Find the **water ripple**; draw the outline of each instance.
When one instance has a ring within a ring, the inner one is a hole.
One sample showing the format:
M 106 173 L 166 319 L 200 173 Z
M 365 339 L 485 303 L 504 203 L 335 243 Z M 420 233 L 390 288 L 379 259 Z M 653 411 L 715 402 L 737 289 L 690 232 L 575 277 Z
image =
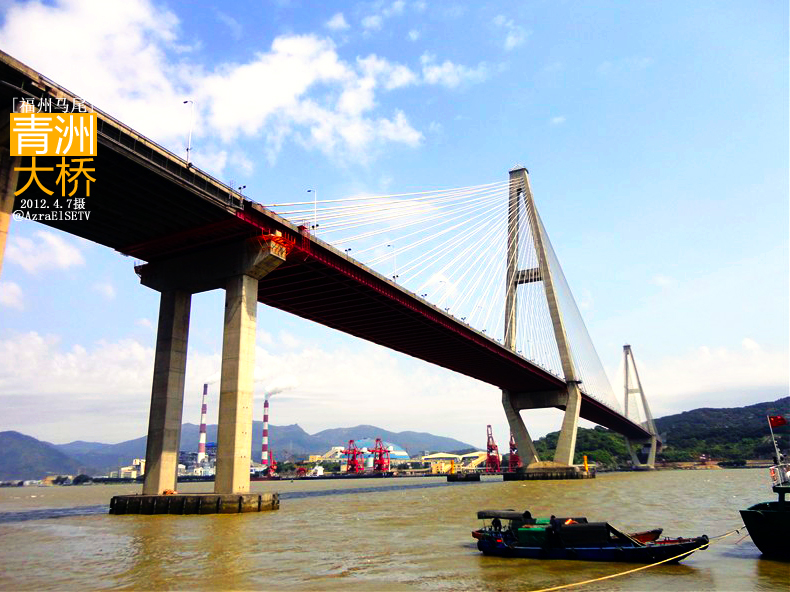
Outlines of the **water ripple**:
M 85 516 L 107 514 L 109 510 L 109 504 L 60 508 L 52 508 L 15 512 L 0 512 L 0 523 L 7 523 L 55 519 L 69 517 Z M 303 492 L 285 492 L 280 494 L 281 500 L 331 496 L 338 495 L 358 494 L 400 490 L 433 488 L 438 487 L 471 485 L 475 482 L 457 482 L 453 483 L 441 482 L 397 485 L 388 486 L 333 489 Z M 497 481 L 483 481 L 479 483 L 493 483 Z

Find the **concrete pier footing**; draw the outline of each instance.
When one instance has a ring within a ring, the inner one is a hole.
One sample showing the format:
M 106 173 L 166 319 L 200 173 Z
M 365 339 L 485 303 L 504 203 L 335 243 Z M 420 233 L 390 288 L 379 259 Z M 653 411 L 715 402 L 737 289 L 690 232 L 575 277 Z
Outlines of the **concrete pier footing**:
M 259 494 L 226 494 L 196 493 L 194 494 L 148 495 L 125 495 L 115 496 L 111 499 L 109 513 L 118 515 L 125 514 L 177 514 L 181 515 L 198 514 L 226 514 L 256 512 L 279 510 L 279 493 Z
M 538 480 L 555 480 L 578 479 L 588 479 L 595 478 L 595 471 L 584 471 L 582 468 L 574 466 L 561 466 L 554 463 L 537 463 L 555 466 L 548 466 L 519 468 L 516 472 L 508 473 L 503 473 L 503 481 Z

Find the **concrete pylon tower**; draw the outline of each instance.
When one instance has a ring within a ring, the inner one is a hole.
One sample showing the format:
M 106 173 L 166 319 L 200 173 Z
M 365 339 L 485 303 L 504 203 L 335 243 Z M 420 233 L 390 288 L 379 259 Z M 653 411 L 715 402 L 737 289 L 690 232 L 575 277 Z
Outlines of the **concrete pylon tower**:
M 198 452 L 196 461 L 199 466 L 205 459 L 206 457 L 206 425 L 207 405 L 206 401 L 208 385 L 204 382 L 203 389 L 201 413 Z
M 655 467 L 655 461 L 658 445 L 657 431 L 638 373 L 631 346 L 627 344 L 623 346 L 624 352 L 624 415 L 629 418 L 629 405 L 632 395 L 639 395 L 645 419 L 642 424 L 651 435 L 649 441 L 632 441 L 626 438 L 626 445 L 634 467 L 651 469 Z M 649 444 L 650 447 L 646 464 L 641 463 L 635 449 Z
M 542 280 L 566 384 L 566 391 L 553 393 L 541 393 L 537 396 L 529 398 L 503 390 L 503 406 L 518 447 L 526 465 L 539 459 L 519 413 L 520 409 L 557 406 L 566 409 L 554 459 L 556 463 L 569 466 L 573 463 L 581 399 L 580 384 L 571 352 L 547 254 L 546 241 L 534 201 L 526 168 L 518 167 L 510 170 L 505 316 L 505 346 L 514 351 L 516 347 L 517 286 Z M 519 270 L 518 263 L 519 235 L 519 211 L 522 200 L 539 265 L 536 269 Z
M 505 316 L 504 345 L 512 351 L 516 351 L 517 293 L 518 280 L 519 206 L 528 185 L 527 172 L 525 168 L 514 168 L 510 173 L 508 208 L 508 231 L 506 271 Z M 524 407 L 518 406 L 518 394 L 502 389 L 502 402 L 512 435 L 515 441 L 522 460 L 525 466 L 540 460 L 532 440 L 518 410 Z

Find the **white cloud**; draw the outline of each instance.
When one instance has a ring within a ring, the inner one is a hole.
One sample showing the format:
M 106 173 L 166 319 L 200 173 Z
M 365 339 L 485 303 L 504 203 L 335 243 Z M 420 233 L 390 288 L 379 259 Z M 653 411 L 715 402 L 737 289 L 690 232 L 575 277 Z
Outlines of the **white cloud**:
M 49 231 L 38 231 L 34 233 L 36 240 L 16 235 L 12 235 L 7 248 L 5 256 L 8 262 L 19 265 L 29 273 L 36 274 L 42 271 L 57 269 L 65 269 L 75 266 L 83 265 L 85 261 L 79 249 L 70 242 L 59 236 Z
M 185 79 L 191 67 L 182 68 L 178 57 L 171 62 L 167 54 L 183 54 L 185 49 L 177 40 L 178 20 L 172 12 L 157 8 L 148 0 L 129 0 L 122 2 L 95 2 L 72 0 L 60 0 L 51 6 L 37 1 L 13 5 L 7 10 L 0 34 L 0 43 L 5 51 L 114 115 L 144 134 L 166 141 L 186 138 L 190 116 L 182 104 L 187 87 Z
M 361 22 L 362 26 L 365 30 L 370 31 L 381 30 L 383 22 L 383 17 L 380 15 L 370 15 L 363 18 Z
M 362 26 L 366 31 L 368 33 L 382 29 L 385 20 L 394 16 L 399 16 L 403 14 L 406 4 L 403 0 L 397 0 L 381 9 L 380 14 L 372 14 L 364 17 L 361 21 Z
M 114 287 L 111 283 L 107 282 L 98 282 L 93 285 L 93 289 L 108 300 L 113 300 L 116 295 L 116 291 Z
M 415 83 L 416 75 L 404 66 L 391 63 L 375 56 L 360 59 L 353 65 L 340 59 L 332 42 L 311 35 L 275 38 L 271 52 L 258 55 L 256 61 L 205 77 L 198 93 L 210 107 L 208 122 L 228 141 L 240 135 L 253 135 L 267 127 L 270 141 L 278 146 L 291 134 L 307 148 L 317 148 L 329 155 L 348 154 L 363 161 L 370 155 L 370 149 L 383 141 L 417 145 L 421 137 L 401 111 L 395 111 L 393 118 L 369 116 L 376 107 L 375 95 L 378 88 L 389 90 Z M 229 86 L 246 88 L 261 99 L 243 111 L 234 108 L 235 98 L 225 91 Z M 333 87 L 336 91 L 328 96 L 334 103 L 312 98 L 308 91 L 318 85 Z M 271 80 L 279 80 L 274 87 Z
M 657 286 L 662 287 L 671 287 L 677 284 L 677 282 L 674 278 L 660 274 L 656 274 L 651 280 L 651 283 Z
M 417 29 L 413 29 L 408 32 L 408 39 L 413 42 L 417 41 L 420 37 L 420 33 Z
M 503 15 L 499 15 L 493 19 L 494 25 L 505 30 L 505 38 L 503 43 L 505 51 L 510 51 L 523 44 L 529 35 L 523 28 L 515 24 L 513 20 L 507 18 Z
M 262 154 L 272 163 L 286 142 L 293 141 L 339 158 L 366 160 L 386 143 L 418 144 L 422 134 L 411 126 L 404 112 L 378 113 L 377 94 L 421 82 L 410 68 L 372 56 L 354 61 L 342 60 L 331 40 L 312 35 L 283 35 L 273 40 L 271 46 L 238 63 L 219 64 L 210 70 L 190 60 L 189 51 L 179 40 L 179 23 L 174 14 L 145 0 L 100 4 L 70 0 L 61 0 L 53 6 L 35 2 L 11 7 L 0 30 L 0 43 L 6 51 L 66 86 L 136 129 L 182 154 L 189 128 L 193 126 L 193 157 L 197 165 L 221 175 L 228 161 L 228 146 L 246 137 L 259 137 Z M 256 97 L 239 110 L 236 93 L 227 93 L 228 88 L 244 88 L 247 95 Z M 381 15 L 392 16 L 403 12 L 405 4 L 397 1 L 387 6 Z M 368 59 L 386 66 L 374 73 L 365 70 Z M 189 108 L 182 103 L 187 99 L 194 100 L 195 120 L 192 126 Z M 233 29 L 232 18 L 217 11 L 217 18 Z M 54 46 L 61 48 L 56 54 L 47 49 Z M 340 18 L 329 20 L 340 26 Z M 48 44 L 37 41 L 45 36 Z M 464 74 L 463 66 L 454 67 Z M 75 39 L 73 30 L 81 31 Z
M 385 16 L 399 15 L 403 13 L 405 6 L 405 1 L 401 0 L 396 0 L 391 4 L 389 8 L 384 10 Z
M 140 327 L 147 329 L 152 330 L 154 329 L 154 325 L 152 321 L 150 319 L 146 318 L 141 318 L 137 320 L 135 324 Z
M 567 117 L 563 116 L 555 116 L 550 119 L 550 124 L 555 125 L 559 125 L 565 123 Z
M 310 432 L 333 427 L 372 423 L 388 429 L 428 431 L 475 442 L 484 442 L 485 423 L 505 424 L 497 389 L 448 371 L 396 355 L 378 346 L 363 343 L 360 347 L 329 347 L 303 342 L 293 349 L 282 349 L 278 341 L 276 349 L 256 348 L 256 392 L 259 396 L 266 386 L 290 382 L 287 377 L 298 377 L 298 387 L 283 396 L 271 420 L 278 426 L 297 422 Z M 78 439 L 114 442 L 143 435 L 147 426 L 154 348 L 131 339 L 82 345 L 65 346 L 57 337 L 28 332 L 0 340 L 0 405 L 5 410 L 0 419 L 0 429 L 14 429 L 58 443 Z M 217 383 L 220 353 L 208 355 L 193 351 L 189 354 L 185 392 L 184 421 L 197 421 L 203 382 Z M 209 422 L 216 422 L 218 388 L 212 385 L 209 392 Z M 449 407 L 446 403 L 451 393 L 455 402 Z M 480 408 L 486 409 L 481 420 Z M 421 414 L 412 413 L 419 406 Z
M 760 345 L 754 340 L 746 336 L 742 341 L 742 346 L 745 351 L 755 352 L 759 352 L 761 349 Z
M 241 24 L 234 18 L 218 10 L 216 12 L 217 19 L 227 27 L 233 39 L 240 40 L 243 35 L 243 29 Z
M 24 298 L 22 290 L 20 286 L 13 282 L 3 281 L 5 282 L 0 282 L 0 305 L 20 310 L 24 310 Z
M 342 12 L 339 12 L 332 16 L 329 21 L 326 22 L 325 26 L 329 29 L 333 31 L 342 31 L 347 29 L 351 26 L 347 22 Z
M 264 331 L 259 331 L 256 352 L 256 392 L 259 396 L 266 386 L 298 376 L 298 386 L 280 399 L 271 421 L 276 425 L 298 423 L 310 433 L 331 427 L 371 424 L 395 431 L 408 430 L 426 431 L 479 445 L 485 442 L 485 424 L 491 423 L 499 440 L 506 442 L 508 430 L 497 389 L 460 375 L 392 352 L 367 342 L 351 347 L 291 340 L 285 333 L 274 339 Z M 65 346 L 58 337 L 29 333 L 14 334 L 0 341 L 0 429 L 15 429 L 51 441 L 62 442 L 79 439 L 115 442 L 141 436 L 146 431 L 154 355 L 153 345 L 130 339 Z M 655 416 L 697 407 L 696 394 L 720 389 L 787 386 L 787 352 L 768 351 L 746 337 L 740 350 L 701 348 L 684 356 L 653 362 L 639 358 L 640 376 Z M 185 391 L 184 421 L 197 422 L 203 383 L 219 377 L 220 353 L 202 353 L 190 348 Z M 521 413 L 534 437 L 559 429 L 562 414 L 554 410 L 535 410 Z M 218 388 L 214 385 L 209 391 L 209 423 L 216 422 Z M 261 414 L 258 400 L 254 413 L 256 418 Z M 282 347 L 282 339 L 288 339 L 290 347 Z
M 290 349 L 294 349 L 300 346 L 301 343 L 299 339 L 291 333 L 286 331 L 280 331 L 278 338 L 278 345 L 281 345 L 286 348 Z
M 676 356 L 653 360 L 642 358 L 638 360 L 640 377 L 653 413 L 658 416 L 703 406 L 727 406 L 752 403 L 755 390 L 763 389 L 766 393 L 766 399 L 786 395 L 789 381 L 788 352 L 763 348 L 753 339 L 745 337 L 739 349 L 703 346 Z M 715 395 L 740 391 L 744 393 L 740 400 L 717 402 Z M 618 371 L 615 375 L 614 391 L 622 393 L 622 373 Z
M 484 63 L 479 64 L 476 68 L 471 68 L 446 60 L 440 64 L 438 63 L 435 55 L 426 52 L 420 57 L 424 81 L 429 84 L 438 84 L 450 88 L 454 88 L 462 84 L 483 82 L 488 75 L 488 69 Z

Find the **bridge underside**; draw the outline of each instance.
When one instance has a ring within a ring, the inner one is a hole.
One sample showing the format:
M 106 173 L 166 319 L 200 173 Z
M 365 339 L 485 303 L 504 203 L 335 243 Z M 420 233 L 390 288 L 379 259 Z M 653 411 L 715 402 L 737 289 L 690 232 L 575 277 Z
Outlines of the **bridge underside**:
M 189 253 L 197 257 L 220 245 L 278 231 L 295 246 L 284 264 L 260 280 L 258 288 L 258 301 L 510 391 L 543 392 L 566 388 L 562 380 L 513 353 L 502 345 L 319 240 L 314 240 L 280 217 L 247 200 L 234 191 L 105 114 L 99 114 L 99 146 L 95 164 L 97 180 L 86 203 L 90 219 L 70 222 L 42 222 L 48 225 L 108 247 L 146 262 L 158 262 Z M 11 105 L 12 98 L 29 94 L 39 96 L 73 98 L 55 84 L 0 52 L 0 105 Z M 650 434 L 615 411 L 584 394 L 579 416 L 633 438 L 646 438 Z M 47 198 L 43 193 L 31 186 L 24 198 Z M 45 185 L 55 186 L 54 181 L 40 175 Z

